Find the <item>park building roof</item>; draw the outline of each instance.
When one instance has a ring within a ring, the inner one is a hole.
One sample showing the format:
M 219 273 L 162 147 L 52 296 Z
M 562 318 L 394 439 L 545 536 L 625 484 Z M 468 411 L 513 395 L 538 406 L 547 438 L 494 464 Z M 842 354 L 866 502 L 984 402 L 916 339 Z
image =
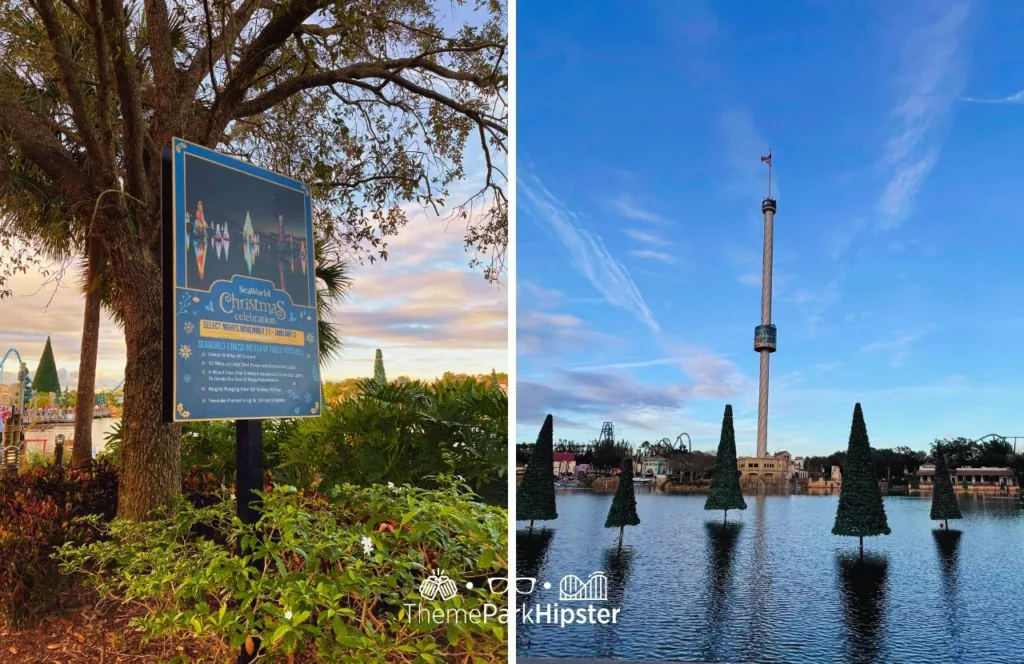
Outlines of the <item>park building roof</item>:
M 955 476 L 967 476 L 984 475 L 1002 477 L 1012 477 L 1016 475 L 1012 469 L 1004 467 L 962 467 L 955 470 Z M 935 468 L 933 464 L 921 465 L 918 471 L 918 476 L 933 476 L 935 473 Z

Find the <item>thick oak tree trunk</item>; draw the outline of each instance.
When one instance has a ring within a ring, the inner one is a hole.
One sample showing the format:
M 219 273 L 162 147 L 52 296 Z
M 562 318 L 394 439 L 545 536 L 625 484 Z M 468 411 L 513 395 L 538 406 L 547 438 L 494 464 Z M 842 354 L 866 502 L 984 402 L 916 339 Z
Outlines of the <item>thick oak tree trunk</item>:
M 149 517 L 153 509 L 170 504 L 181 491 L 180 444 L 180 427 L 175 424 L 164 424 L 161 417 L 162 367 L 161 301 L 162 295 L 160 268 L 148 255 L 136 253 L 128 264 L 113 265 L 126 292 L 123 301 L 127 355 L 122 422 L 123 439 L 121 478 L 119 493 L 118 517 L 141 521 Z
M 100 247 L 98 241 L 93 239 L 90 243 L 87 259 L 87 266 L 84 320 L 80 358 L 73 440 L 74 444 L 71 459 L 72 466 L 87 466 L 92 460 L 92 442 L 91 435 L 94 412 L 96 370 L 102 293 L 97 279 L 102 268 Z

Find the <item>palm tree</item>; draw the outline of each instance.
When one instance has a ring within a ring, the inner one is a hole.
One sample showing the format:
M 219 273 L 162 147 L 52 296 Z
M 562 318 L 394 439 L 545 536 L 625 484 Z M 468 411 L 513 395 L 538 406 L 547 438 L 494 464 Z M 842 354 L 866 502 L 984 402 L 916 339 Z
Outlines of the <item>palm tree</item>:
M 333 358 L 344 348 L 340 326 L 332 320 L 336 307 L 346 300 L 352 283 L 349 273 L 349 263 L 342 258 L 336 242 L 319 235 L 314 242 L 315 254 L 315 272 L 317 287 L 318 335 L 319 339 L 319 357 L 321 364 Z

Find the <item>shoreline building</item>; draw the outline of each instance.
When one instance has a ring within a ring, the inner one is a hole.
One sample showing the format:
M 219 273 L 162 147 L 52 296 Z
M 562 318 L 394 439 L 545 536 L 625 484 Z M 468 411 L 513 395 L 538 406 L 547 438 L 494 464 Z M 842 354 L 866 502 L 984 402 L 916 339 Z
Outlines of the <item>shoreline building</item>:
M 971 487 L 1016 487 L 1017 483 L 1015 472 L 1011 468 L 1001 467 L 960 467 L 951 473 L 953 482 L 956 487 L 966 486 Z M 931 489 L 934 482 L 935 468 L 934 464 L 924 464 L 919 467 L 917 474 L 921 489 Z

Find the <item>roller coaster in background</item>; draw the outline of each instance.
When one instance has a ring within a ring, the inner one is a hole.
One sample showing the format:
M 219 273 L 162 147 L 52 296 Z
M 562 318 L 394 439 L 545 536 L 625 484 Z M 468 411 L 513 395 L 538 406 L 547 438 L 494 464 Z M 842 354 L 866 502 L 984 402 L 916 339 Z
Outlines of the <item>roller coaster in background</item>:
M 679 433 L 673 445 L 670 438 L 665 437 L 658 440 L 656 444 L 661 447 L 677 450 L 686 450 L 692 453 L 692 442 L 688 433 Z M 600 435 L 598 441 L 599 444 L 615 443 L 614 425 L 610 420 L 603 423 Z M 682 441 L 685 436 L 686 442 Z
M 19 408 L 26 430 L 32 427 L 47 424 L 69 423 L 74 421 L 74 408 L 60 408 L 48 410 L 44 413 L 34 409 Z M 97 390 L 94 402 L 95 406 L 94 417 L 103 418 L 111 416 L 110 405 L 119 406 L 123 403 L 123 386 L 126 379 L 122 378 L 114 387 L 102 390 Z M 9 348 L 0 359 L 0 386 L 5 385 L 5 365 L 9 358 L 14 357 L 17 362 L 19 383 L 22 370 L 27 371 L 27 367 L 22 356 L 16 348 Z

